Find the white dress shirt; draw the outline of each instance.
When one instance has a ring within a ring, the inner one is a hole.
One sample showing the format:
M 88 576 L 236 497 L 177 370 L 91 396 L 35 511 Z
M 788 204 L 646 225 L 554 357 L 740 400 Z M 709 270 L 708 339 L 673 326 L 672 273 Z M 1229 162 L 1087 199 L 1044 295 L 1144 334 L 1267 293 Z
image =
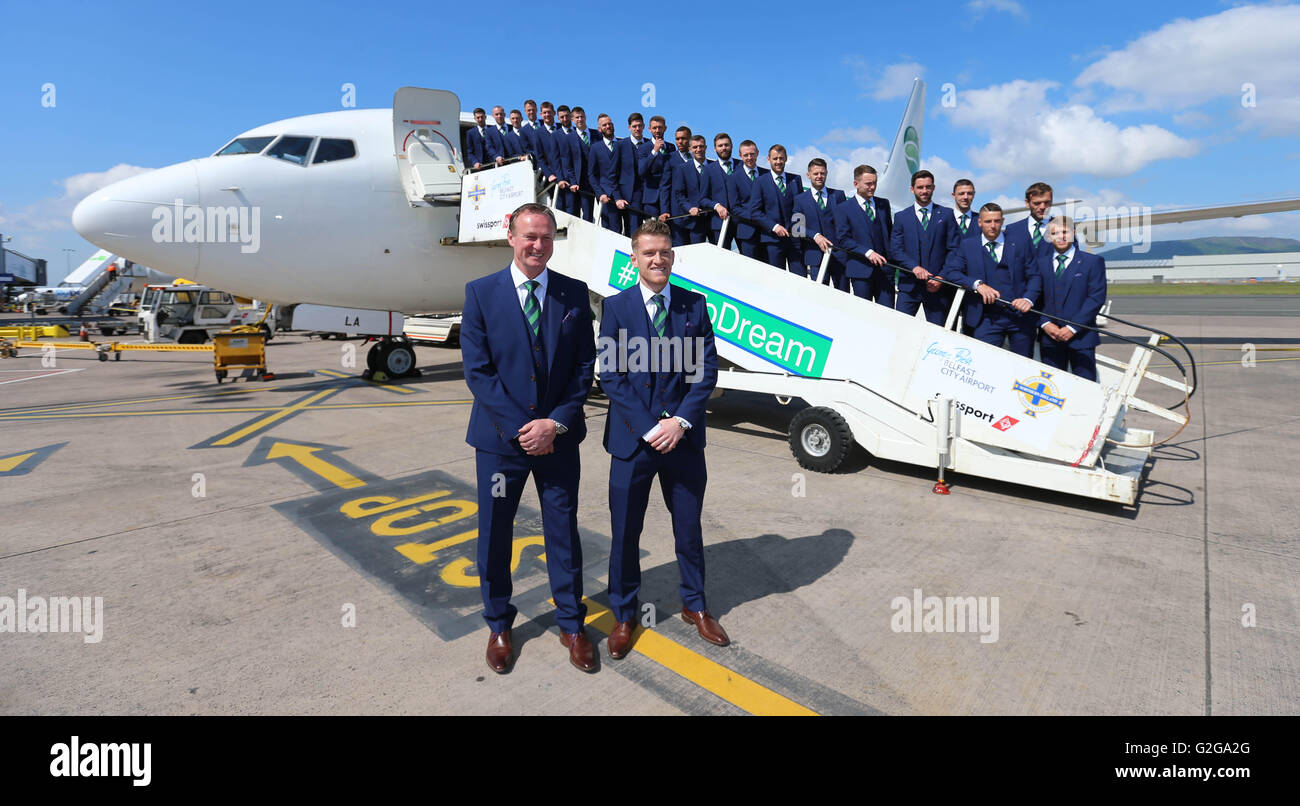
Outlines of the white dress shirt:
M 665 285 L 662 291 L 657 292 L 647 286 L 643 281 L 637 284 L 643 298 L 643 303 L 652 326 L 652 337 L 656 335 L 653 332 L 653 322 L 658 312 L 658 305 L 652 300 L 655 294 L 662 294 L 665 313 L 670 309 L 671 293 L 671 283 Z M 643 435 L 642 439 L 648 442 L 660 432 L 660 426 L 657 422 L 654 427 Z M 691 424 L 685 418 L 675 417 L 685 430 L 691 428 Z
M 510 265 L 511 276 L 517 292 L 518 300 L 522 311 L 524 309 L 529 289 L 523 284 L 530 279 L 518 268 L 513 260 Z M 544 269 L 537 277 L 531 278 L 539 284 L 534 294 L 538 301 L 539 307 L 539 312 L 544 310 L 547 286 L 549 275 L 548 269 Z

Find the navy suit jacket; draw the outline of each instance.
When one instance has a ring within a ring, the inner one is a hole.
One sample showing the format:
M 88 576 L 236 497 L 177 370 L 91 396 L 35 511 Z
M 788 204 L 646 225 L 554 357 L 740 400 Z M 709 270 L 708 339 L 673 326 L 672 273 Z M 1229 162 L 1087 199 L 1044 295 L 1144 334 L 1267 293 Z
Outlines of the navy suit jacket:
M 783 173 L 787 190 L 783 193 L 779 191 L 773 174 L 769 172 L 761 175 L 753 182 L 748 208 L 748 217 L 760 224 L 761 239 L 763 243 L 776 243 L 779 239 L 771 230 L 778 224 L 789 229 L 791 225 L 795 199 L 802 191 L 802 183 L 798 176 L 787 171 Z
M 584 144 L 575 127 L 570 126 L 570 130 L 567 134 L 557 129 L 557 145 L 560 156 L 561 167 L 563 172 L 560 176 L 571 184 L 577 184 L 581 189 L 594 190 L 591 186 L 589 145 Z M 587 131 L 592 144 L 598 139 L 599 135 L 592 135 L 592 130 Z
M 1060 277 L 1056 276 L 1055 248 L 1048 254 L 1037 253 L 1034 262 L 1040 274 L 1043 288 L 1043 302 L 1040 309 L 1045 313 L 1054 315 L 1095 328 L 1097 316 L 1106 299 L 1107 289 L 1104 259 L 1100 256 L 1084 252 L 1076 247 L 1073 258 L 1066 266 Z M 1096 347 L 1100 340 L 1096 329 L 1089 329 L 1075 335 L 1067 344 L 1081 348 Z M 1043 316 L 1042 322 L 1055 321 Z
M 1047 236 L 1047 221 L 1043 222 L 1042 233 L 1042 238 L 1036 248 L 1032 245 L 1032 234 L 1030 226 L 1033 217 L 1029 217 L 1006 225 L 1003 230 L 1005 241 L 1019 243 L 1026 249 L 1034 249 L 1038 256 L 1052 253 L 1054 250 Z
M 466 135 L 466 141 L 467 167 L 471 167 L 476 163 L 486 165 L 494 163 L 497 157 L 504 156 L 504 144 L 500 134 L 496 129 L 494 124 L 489 124 L 485 126 L 485 135 L 480 135 L 477 126 L 470 128 Z
M 674 189 L 674 177 L 679 168 L 691 165 L 693 158 L 689 153 L 675 150 L 669 153 L 668 157 L 664 162 L 664 169 L 661 182 L 660 213 L 667 212 L 676 216 Z
M 538 161 L 544 175 L 548 176 L 553 175 L 560 179 L 565 178 L 561 149 L 562 140 L 565 136 L 557 126 L 553 126 L 553 131 L 548 132 L 542 122 L 535 131 L 538 144 Z
M 906 292 L 924 285 L 917 280 L 910 270 L 919 264 L 933 274 L 942 276 L 949 254 L 957 249 L 960 243 L 960 233 L 951 209 L 932 202 L 929 224 L 923 231 L 913 203 L 896 212 L 891 238 L 890 257 L 892 262 L 906 270 L 899 273 L 899 290 Z
M 632 202 L 635 186 L 636 168 L 635 163 L 635 152 L 630 141 L 613 139 L 613 150 L 606 146 L 603 137 L 598 136 L 592 139 L 588 154 L 588 180 L 585 184 L 598 196 L 604 194 L 616 201 L 620 199 Z
M 739 212 L 742 217 L 747 218 L 754 182 L 750 180 L 747 171 L 742 163 L 737 170 L 731 174 L 730 180 L 735 189 L 740 210 L 731 212 Z M 751 240 L 756 234 L 756 228 L 742 218 L 736 222 L 736 238 L 745 241 Z M 768 169 L 756 166 L 755 170 L 759 178 L 771 172 Z
M 672 188 L 673 206 L 671 211 L 673 215 L 686 215 L 692 207 L 704 207 L 703 200 L 703 171 L 695 170 L 695 161 L 692 157 L 689 162 L 675 165 L 673 169 Z M 691 222 L 687 221 L 683 223 L 690 227 Z M 706 169 L 710 162 L 705 162 Z M 699 223 L 703 223 L 702 218 Z
M 569 429 L 555 440 L 557 450 L 567 446 L 575 447 L 587 435 L 583 405 L 590 388 L 594 371 L 595 347 L 592 335 L 590 303 L 586 284 L 548 269 L 548 281 L 542 313 L 540 332 L 548 368 L 546 384 L 540 389 L 536 381 L 529 333 L 509 268 L 468 283 L 460 336 L 465 380 L 474 398 L 466 439 L 471 446 L 490 453 L 509 455 L 523 453 L 514 440 L 520 428 L 532 419 L 551 418 Z
M 817 234 L 821 234 L 833 242 L 837 242 L 838 237 L 835 216 L 835 211 L 839 204 L 847 200 L 843 191 L 827 187 L 822 188 L 826 194 L 826 205 L 825 210 L 819 207 L 814 197 L 814 190 L 810 187 L 797 196 L 794 201 L 794 214 L 803 214 L 806 237 L 810 239 Z M 805 249 L 821 252 L 815 245 L 805 242 Z
M 958 225 L 958 233 L 962 240 L 979 237 L 982 234 L 978 224 L 979 215 L 978 209 L 972 206 L 969 215 L 968 227 L 966 233 L 962 234 L 960 226 L 960 213 L 953 207 L 954 220 Z
M 528 148 L 527 144 L 521 131 L 507 126 L 507 131 L 504 141 L 504 151 L 506 157 L 514 157 L 527 153 L 531 153 Z
M 643 443 L 642 436 L 654 428 L 663 412 L 686 419 L 691 425 L 682 442 L 673 450 L 694 449 L 702 452 L 706 443 L 706 404 L 717 382 L 717 356 L 714 336 L 703 295 L 675 286 L 671 287 L 666 335 L 689 345 L 692 370 L 699 367 L 698 375 L 681 370 L 660 372 L 632 371 L 626 366 L 617 366 L 617 351 L 606 347 L 602 350 L 600 377 L 602 389 L 610 401 L 610 411 L 606 421 L 604 444 L 611 455 L 621 459 L 629 459 Z M 650 344 L 652 326 L 638 283 L 605 301 L 600 329 L 602 345 L 617 345 L 621 332 L 625 339 L 639 338 Z M 628 341 L 628 355 L 636 342 Z
M 739 186 L 732 179 L 737 172 L 743 171 L 743 164 L 737 159 L 731 158 L 732 173 L 728 175 L 721 161 L 707 163 L 702 174 L 703 184 L 701 190 L 701 206 L 712 210 L 715 204 L 722 204 L 727 210 L 729 216 L 741 212 L 743 203 Z M 710 220 L 710 228 L 715 232 L 721 231 L 722 219 L 715 214 Z M 736 232 L 734 221 L 730 232 Z
M 963 238 L 958 249 L 950 254 L 942 276 L 969 289 L 964 299 L 966 325 L 973 327 L 981 323 L 986 308 L 992 310 L 1003 306 L 998 302 L 986 306 L 980 296 L 973 289 L 976 280 L 994 287 L 1007 303 L 1019 298 L 1028 299 L 1037 308 L 1042 292 L 1042 277 L 1033 260 L 1033 255 L 1024 245 L 1009 241 L 1004 238 L 1000 261 L 996 266 L 988 253 L 982 233 L 980 238 Z M 1006 288 L 997 278 L 995 273 L 997 266 L 1005 266 L 1011 274 L 1011 288 Z
M 874 221 L 861 209 L 856 192 L 837 207 L 835 216 L 836 232 L 835 244 L 863 255 L 872 250 L 889 260 L 893 223 L 889 200 L 882 197 L 873 197 L 877 215 Z M 876 268 L 864 259 L 845 255 L 846 277 L 862 279 L 871 277 Z
M 657 205 L 657 213 L 669 212 L 671 201 L 671 160 L 676 158 L 676 146 L 670 141 L 665 141 L 662 153 L 655 155 L 651 153 L 653 141 L 644 138 L 641 146 L 636 150 L 637 168 L 642 188 L 639 206 Z

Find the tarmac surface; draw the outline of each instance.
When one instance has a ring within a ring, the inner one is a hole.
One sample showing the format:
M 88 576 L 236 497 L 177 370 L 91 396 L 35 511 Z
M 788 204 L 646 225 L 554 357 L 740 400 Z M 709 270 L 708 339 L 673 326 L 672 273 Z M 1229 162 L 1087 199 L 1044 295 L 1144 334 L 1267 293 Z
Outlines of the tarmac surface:
M 837 474 L 803 472 L 790 453 L 785 431 L 800 402 L 784 407 L 765 396 L 730 392 L 711 403 L 705 529 L 709 607 L 734 639 L 725 649 L 706 644 L 679 617 L 678 579 L 667 513 L 653 494 L 642 545 L 644 628 L 628 658 L 612 662 L 605 651 L 609 525 L 603 398 L 589 400 L 580 510 L 592 635 L 602 656 L 600 672 L 587 676 L 570 667 L 548 604 L 536 494 L 526 491 L 515 534 L 516 666 L 509 676 L 493 675 L 483 660 L 487 636 L 474 571 L 474 456 L 464 439 L 470 401 L 455 348 L 419 347 L 421 377 L 385 385 L 362 381 L 366 345 L 281 334 L 266 349 L 276 380 L 216 384 L 208 353 L 124 353 L 121 361 L 98 362 L 91 351 L 26 349 L 0 367 L 0 714 L 1300 714 L 1300 510 L 1287 467 L 1300 442 L 1300 329 L 1297 298 L 1267 297 L 1269 316 L 1214 315 L 1204 298 L 1173 298 L 1175 315 L 1144 315 L 1141 321 L 1187 338 L 1201 366 L 1188 427 L 1156 451 L 1137 505 L 1133 508 L 956 474 L 950 497 L 931 495 L 933 471 L 854 454 Z M 80 632 L 5 632 L 4 598 L 103 597 L 98 642 Z M 900 631 L 903 604 L 929 597 L 971 597 L 985 608 L 977 631 Z M 1163 407 L 1181 402 L 1172 390 L 1148 383 L 1145 396 Z M 1136 415 L 1129 423 L 1170 435 L 1171 423 Z M 1115 314 L 1138 316 L 1129 299 L 1116 297 Z M 1126 359 L 1129 347 L 1114 342 L 1103 351 Z M 1151 370 L 1178 376 L 1159 356 Z

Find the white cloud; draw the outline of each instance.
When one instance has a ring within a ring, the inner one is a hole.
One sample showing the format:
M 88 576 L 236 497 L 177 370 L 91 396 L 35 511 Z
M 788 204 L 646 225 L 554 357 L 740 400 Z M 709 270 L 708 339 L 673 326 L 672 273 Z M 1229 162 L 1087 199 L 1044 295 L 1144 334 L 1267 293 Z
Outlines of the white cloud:
M 76 174 L 56 182 L 63 190 L 63 195 L 38 200 L 18 210 L 8 212 L 3 218 L 7 228 L 11 233 L 71 231 L 71 214 L 77 203 L 90 194 L 115 182 L 152 170 L 147 168 L 126 164 L 119 164 L 105 171 Z
M 865 91 L 864 97 L 868 97 L 878 100 L 888 100 L 907 97 L 910 93 L 915 78 L 924 76 L 925 68 L 922 64 L 915 62 L 898 62 L 882 66 L 877 62 L 869 62 L 859 56 L 844 57 L 844 63 L 854 71 L 858 83 Z
M 1217 99 L 1230 99 L 1233 117 L 1244 127 L 1288 134 L 1300 120 L 1300 49 L 1296 45 L 1300 22 L 1300 5 L 1259 5 L 1234 8 L 1198 19 L 1178 19 L 1140 37 L 1088 66 L 1074 81 L 1079 88 L 1099 84 L 1121 93 L 1105 109 L 1152 109 L 1181 110 Z M 1254 87 L 1254 106 L 1249 105 L 1249 87 Z
M 950 116 L 955 124 L 985 132 L 989 142 L 969 149 L 967 155 L 976 168 L 990 174 L 994 187 L 1011 180 L 1081 174 L 1103 177 L 1126 176 L 1157 160 L 1194 155 L 1199 145 L 1151 123 L 1121 127 L 1097 115 L 1092 108 L 1079 102 L 1053 106 L 1047 95 L 1060 86 L 1056 82 L 1017 80 L 1003 84 L 959 93 L 956 106 L 939 112 Z
M 856 128 L 836 128 L 831 130 L 817 141 L 825 143 L 878 143 L 883 139 L 877 130 L 869 126 L 863 126 Z
M 803 146 L 791 149 L 788 164 L 790 169 L 804 177 L 808 162 L 816 156 L 826 160 L 828 165 L 828 186 L 850 192 L 853 186 L 852 178 L 854 169 L 861 164 L 869 164 L 881 171 L 888 158 L 888 149 L 882 146 L 861 147 L 855 148 L 839 156 L 835 156 L 816 146 Z
M 1013 15 L 1022 17 L 1026 16 L 1024 8 L 1014 0 L 973 0 L 967 3 L 967 9 L 979 16 L 985 11 L 989 10 L 1002 11 Z

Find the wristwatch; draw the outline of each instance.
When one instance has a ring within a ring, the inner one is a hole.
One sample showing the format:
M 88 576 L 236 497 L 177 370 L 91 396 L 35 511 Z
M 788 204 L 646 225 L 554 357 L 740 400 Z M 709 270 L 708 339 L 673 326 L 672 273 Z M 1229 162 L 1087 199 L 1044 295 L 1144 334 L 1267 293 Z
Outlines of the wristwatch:
M 564 425 L 553 419 L 550 421 L 555 425 L 556 429 L 556 436 L 562 435 L 568 431 L 568 428 Z
M 679 416 L 674 416 L 674 418 L 682 428 L 684 430 L 688 430 L 692 427 L 690 423 L 683 418 Z

